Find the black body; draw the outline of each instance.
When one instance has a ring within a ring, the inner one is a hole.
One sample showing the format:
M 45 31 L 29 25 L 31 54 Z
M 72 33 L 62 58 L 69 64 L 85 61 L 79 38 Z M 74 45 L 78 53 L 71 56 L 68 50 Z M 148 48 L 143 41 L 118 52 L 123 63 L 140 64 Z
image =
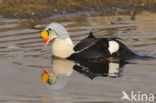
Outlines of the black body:
M 97 38 L 93 36 L 92 32 L 90 32 L 89 36 L 80 41 L 74 48 L 75 53 L 73 54 L 69 57 L 66 59 L 77 60 L 94 60 L 92 61 L 97 60 L 95 61 L 102 59 L 112 57 L 124 59 L 126 58 L 130 58 L 138 55 L 136 54 L 126 47 L 123 43 L 116 39 L 120 39 L 118 38 Z M 119 50 L 116 52 L 112 54 L 110 54 L 109 49 L 108 51 L 109 45 L 109 41 L 113 41 L 112 40 L 117 42 L 119 45 Z

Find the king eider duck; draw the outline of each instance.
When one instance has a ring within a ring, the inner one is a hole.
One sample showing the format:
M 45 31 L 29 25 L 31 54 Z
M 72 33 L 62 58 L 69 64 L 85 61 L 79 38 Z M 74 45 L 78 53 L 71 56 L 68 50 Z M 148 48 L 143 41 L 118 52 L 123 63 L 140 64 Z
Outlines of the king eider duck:
M 89 60 L 94 60 L 96 61 L 105 59 L 120 58 L 118 59 L 125 58 L 130 58 L 138 55 L 136 54 L 126 47 L 123 43 L 118 40 L 120 38 L 96 38 L 93 34 L 92 32 L 85 38 L 79 42 L 79 43 L 74 46 L 72 41 L 70 38 L 69 34 L 65 28 L 60 24 L 56 23 L 50 23 L 41 33 L 41 35 L 44 40 L 44 43 L 42 43 L 46 46 L 48 45 L 51 40 L 52 42 L 52 55 L 56 57 L 68 59 L 73 60 Z

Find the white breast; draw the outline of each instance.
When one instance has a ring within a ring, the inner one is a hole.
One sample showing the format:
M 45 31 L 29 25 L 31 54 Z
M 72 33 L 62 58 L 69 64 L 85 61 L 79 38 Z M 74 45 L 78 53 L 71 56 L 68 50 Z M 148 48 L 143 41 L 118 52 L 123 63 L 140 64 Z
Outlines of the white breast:
M 52 53 L 54 56 L 62 58 L 66 58 L 70 56 L 70 55 L 74 53 L 73 47 L 75 46 L 73 44 L 68 42 L 65 40 L 59 39 L 55 39 L 53 43 L 52 44 Z
M 111 54 L 118 51 L 119 49 L 119 44 L 115 41 L 109 41 L 109 48 L 108 49 L 110 53 Z

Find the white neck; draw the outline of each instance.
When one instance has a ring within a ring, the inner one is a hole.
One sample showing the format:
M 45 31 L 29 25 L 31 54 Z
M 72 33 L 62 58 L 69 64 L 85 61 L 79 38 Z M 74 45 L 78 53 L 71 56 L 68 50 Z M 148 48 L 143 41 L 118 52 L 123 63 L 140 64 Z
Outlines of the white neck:
M 72 40 L 69 38 L 64 39 L 69 43 L 73 44 Z

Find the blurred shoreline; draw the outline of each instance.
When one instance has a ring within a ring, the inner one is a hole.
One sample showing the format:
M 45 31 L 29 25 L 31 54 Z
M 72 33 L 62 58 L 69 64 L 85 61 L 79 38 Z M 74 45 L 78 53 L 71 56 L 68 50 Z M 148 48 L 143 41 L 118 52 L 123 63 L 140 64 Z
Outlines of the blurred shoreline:
M 112 11 L 119 12 L 128 11 L 135 10 L 133 11 L 145 10 L 156 11 L 156 0 L 36 0 L 38 1 L 32 0 L 1 0 L 0 7 L 0 15 L 1 15 L 7 18 L 29 19 L 41 19 L 51 17 L 55 17 L 61 15 L 61 16 L 66 15 L 75 14 L 73 15 L 84 14 L 91 14 L 99 12 L 107 12 Z

